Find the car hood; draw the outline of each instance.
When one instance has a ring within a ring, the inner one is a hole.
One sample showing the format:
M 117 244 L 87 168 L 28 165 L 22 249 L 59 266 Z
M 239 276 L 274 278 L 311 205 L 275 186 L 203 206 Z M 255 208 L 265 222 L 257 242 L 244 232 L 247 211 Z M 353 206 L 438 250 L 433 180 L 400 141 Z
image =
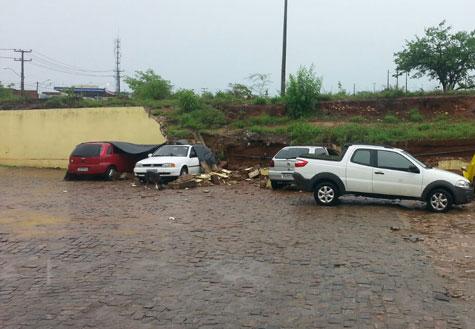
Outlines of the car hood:
M 187 158 L 184 157 L 168 156 L 161 156 L 157 157 L 152 157 L 144 159 L 138 162 L 138 163 L 143 164 L 156 164 L 173 163 L 180 162 Z
M 437 177 L 437 180 L 445 180 L 453 184 L 454 184 L 460 180 L 464 180 L 468 181 L 467 179 L 460 175 L 452 172 L 440 169 L 433 168 L 428 170 L 429 171 L 431 176 L 436 177 Z

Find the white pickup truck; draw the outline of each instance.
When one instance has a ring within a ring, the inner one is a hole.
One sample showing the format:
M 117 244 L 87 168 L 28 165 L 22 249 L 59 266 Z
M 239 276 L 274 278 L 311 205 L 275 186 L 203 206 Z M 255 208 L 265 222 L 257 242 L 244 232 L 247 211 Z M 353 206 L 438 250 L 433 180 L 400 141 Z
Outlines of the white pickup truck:
M 453 204 L 462 204 L 471 202 L 474 198 L 473 189 L 469 180 L 456 174 L 427 166 L 403 150 L 386 146 L 359 144 L 347 144 L 344 151 L 340 157 L 303 155 L 297 158 L 295 164 L 294 180 L 299 188 L 305 191 L 314 192 L 314 198 L 319 205 L 333 206 L 341 195 L 350 194 L 382 198 L 419 200 L 427 202 L 429 209 L 435 212 L 444 212 L 450 209 Z

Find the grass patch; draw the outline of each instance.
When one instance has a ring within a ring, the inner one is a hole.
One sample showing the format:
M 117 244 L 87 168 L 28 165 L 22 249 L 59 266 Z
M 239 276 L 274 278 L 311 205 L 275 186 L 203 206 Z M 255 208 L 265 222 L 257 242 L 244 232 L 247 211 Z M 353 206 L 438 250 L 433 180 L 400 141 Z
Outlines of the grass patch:
M 361 123 L 365 121 L 364 117 L 360 116 L 354 116 L 350 118 L 349 121 L 355 123 Z
M 399 122 L 399 120 L 396 116 L 392 115 L 386 115 L 383 120 L 385 123 L 394 124 Z
M 433 140 L 448 139 L 471 138 L 475 137 L 475 130 L 472 123 L 447 123 L 443 122 L 421 123 L 411 123 L 389 124 L 383 123 L 372 125 L 365 125 L 350 123 L 334 127 L 328 127 L 314 126 L 306 122 L 298 121 L 286 126 L 271 128 L 259 126 L 253 126 L 248 129 L 253 132 L 273 134 L 286 134 L 290 136 L 293 144 L 310 144 L 333 143 L 341 145 L 348 143 L 366 143 L 389 144 L 400 141 L 415 140 Z

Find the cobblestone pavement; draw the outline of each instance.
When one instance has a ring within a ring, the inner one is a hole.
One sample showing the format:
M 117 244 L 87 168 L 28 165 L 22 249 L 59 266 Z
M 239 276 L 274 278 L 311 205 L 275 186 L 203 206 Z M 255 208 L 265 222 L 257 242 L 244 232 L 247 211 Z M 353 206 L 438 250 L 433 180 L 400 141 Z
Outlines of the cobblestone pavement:
M 445 287 L 448 279 L 438 275 L 423 243 L 409 242 L 389 227 L 407 225 L 408 215 L 425 213 L 415 202 L 407 207 L 388 201 L 358 201 L 344 199 L 340 206 L 329 208 L 316 206 L 311 195 L 294 191 L 268 191 L 246 184 L 175 191 L 171 190 L 157 191 L 131 186 L 130 182 L 106 182 L 96 181 L 62 182 L 62 171 L 0 168 L 0 328 L 391 328 L 475 328 L 474 301 L 447 297 Z M 473 205 L 457 209 L 452 216 L 465 216 L 473 211 Z

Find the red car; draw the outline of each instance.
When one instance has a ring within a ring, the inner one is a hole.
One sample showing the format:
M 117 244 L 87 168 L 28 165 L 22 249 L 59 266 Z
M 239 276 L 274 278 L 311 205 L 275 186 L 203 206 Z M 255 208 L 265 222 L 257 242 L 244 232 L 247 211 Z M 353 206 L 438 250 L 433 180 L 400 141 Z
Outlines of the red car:
M 113 178 L 117 173 L 128 172 L 132 172 L 136 163 L 142 159 L 146 158 L 148 153 L 152 152 L 158 148 L 158 145 L 138 145 L 121 142 L 90 142 L 86 143 L 82 143 L 76 146 L 69 159 L 68 170 L 65 179 L 70 179 L 78 176 L 91 175 L 102 175 L 107 179 Z

